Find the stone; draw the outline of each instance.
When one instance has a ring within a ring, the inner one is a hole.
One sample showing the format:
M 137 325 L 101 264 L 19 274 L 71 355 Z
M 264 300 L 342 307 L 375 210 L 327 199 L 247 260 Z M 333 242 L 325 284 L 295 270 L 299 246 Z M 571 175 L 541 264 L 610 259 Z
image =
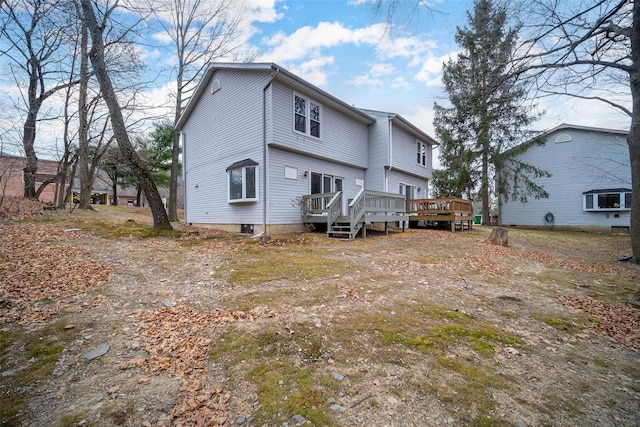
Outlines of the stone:
M 518 427 L 527 427 L 527 423 L 520 419 L 518 419 L 517 421 L 516 419 L 515 426 Z
M 297 414 L 292 417 L 291 422 L 293 426 L 303 425 L 306 421 L 306 419 L 302 416 Z
M 338 373 L 334 373 L 333 376 L 333 377 L 335 380 L 340 382 L 344 380 L 344 376 Z
M 241 425 L 245 423 L 246 419 L 244 415 L 241 415 L 237 417 L 236 421 L 237 425 Z
M 88 360 L 93 360 L 100 357 L 104 356 L 109 350 L 111 345 L 107 344 L 103 344 L 92 350 L 84 354 L 83 357 Z
M 343 412 L 346 410 L 343 406 L 336 404 L 334 404 L 330 406 L 330 409 L 335 412 Z

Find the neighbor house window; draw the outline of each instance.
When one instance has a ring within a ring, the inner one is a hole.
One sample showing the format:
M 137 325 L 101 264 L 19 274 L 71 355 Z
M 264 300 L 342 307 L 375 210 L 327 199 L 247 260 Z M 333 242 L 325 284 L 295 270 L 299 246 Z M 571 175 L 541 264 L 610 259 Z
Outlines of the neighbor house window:
M 299 94 L 294 94 L 294 127 L 295 131 L 317 138 L 321 138 L 321 128 L 322 106 L 318 103 L 310 99 Z
M 622 210 L 630 210 L 632 193 L 630 189 L 622 188 L 618 189 L 611 189 L 593 190 L 583 193 L 583 209 L 587 211 Z
M 426 144 L 422 142 L 418 141 L 417 142 L 417 163 L 422 166 L 426 166 L 427 162 L 427 151 Z
M 226 171 L 228 175 L 229 202 L 248 202 L 257 201 L 257 162 L 250 159 L 246 159 L 242 161 L 237 162 L 228 167 Z

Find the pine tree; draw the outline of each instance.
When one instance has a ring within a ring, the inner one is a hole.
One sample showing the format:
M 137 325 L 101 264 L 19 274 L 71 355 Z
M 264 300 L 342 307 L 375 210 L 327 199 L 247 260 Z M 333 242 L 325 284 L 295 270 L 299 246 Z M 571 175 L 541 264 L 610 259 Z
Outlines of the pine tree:
M 462 49 L 457 58 L 449 60 L 443 67 L 443 83 L 449 99 L 450 106 L 435 105 L 435 128 L 440 141 L 440 160 L 446 171 L 434 174 L 440 179 L 435 184 L 446 195 L 473 199 L 477 196 L 482 202 L 482 222 L 486 225 L 490 224 L 490 199 L 492 192 L 491 185 L 497 168 L 501 170 L 501 177 L 495 188 L 502 196 L 523 198 L 531 192 L 537 197 L 548 197 L 543 188 L 536 185 L 529 177 L 548 176 L 546 172 L 532 166 L 509 161 L 519 149 L 515 147 L 528 136 L 526 129 L 535 119 L 532 105 L 527 99 L 526 88 L 510 70 L 517 39 L 517 29 L 507 28 L 507 15 L 505 9 L 496 7 L 491 0 L 475 0 L 473 14 L 468 13 L 468 27 L 458 28 L 456 34 L 456 42 Z M 518 174 L 518 187 L 505 188 L 506 177 Z

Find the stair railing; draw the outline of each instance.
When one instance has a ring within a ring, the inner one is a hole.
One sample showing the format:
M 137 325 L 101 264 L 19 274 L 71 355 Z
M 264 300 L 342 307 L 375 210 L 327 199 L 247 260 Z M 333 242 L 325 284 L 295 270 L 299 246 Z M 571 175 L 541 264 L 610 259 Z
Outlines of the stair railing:
M 342 214 L 342 191 L 338 191 L 331 199 L 326 205 L 325 209 L 327 213 L 327 230 L 331 230 L 331 228 L 336 221 Z

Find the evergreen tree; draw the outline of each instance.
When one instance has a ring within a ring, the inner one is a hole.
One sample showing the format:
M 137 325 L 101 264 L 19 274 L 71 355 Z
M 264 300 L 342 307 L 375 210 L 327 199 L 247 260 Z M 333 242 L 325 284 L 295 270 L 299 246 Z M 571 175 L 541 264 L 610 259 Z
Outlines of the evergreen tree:
M 517 40 L 517 29 L 507 28 L 507 15 L 505 9 L 497 7 L 491 0 L 475 0 L 473 14 L 468 13 L 468 27 L 458 28 L 456 34 L 456 42 L 462 49 L 457 58 L 449 60 L 443 67 L 443 83 L 449 98 L 449 106 L 435 105 L 435 128 L 440 141 L 440 161 L 449 174 L 437 174 L 439 190 L 446 190 L 448 196 L 475 198 L 476 194 L 482 202 L 482 222 L 486 225 L 490 224 L 490 199 L 492 192 L 491 186 L 496 170 L 500 170 L 500 176 L 496 188 L 501 196 L 522 198 L 532 193 L 537 197 L 548 197 L 544 189 L 534 183 L 531 177 L 548 176 L 546 172 L 529 165 L 514 162 L 511 157 L 521 150 L 515 147 L 528 136 L 525 130 L 535 118 L 532 107 L 527 100 L 526 88 L 510 71 Z M 514 174 L 518 176 L 515 187 L 506 188 L 507 178 L 513 178 Z

